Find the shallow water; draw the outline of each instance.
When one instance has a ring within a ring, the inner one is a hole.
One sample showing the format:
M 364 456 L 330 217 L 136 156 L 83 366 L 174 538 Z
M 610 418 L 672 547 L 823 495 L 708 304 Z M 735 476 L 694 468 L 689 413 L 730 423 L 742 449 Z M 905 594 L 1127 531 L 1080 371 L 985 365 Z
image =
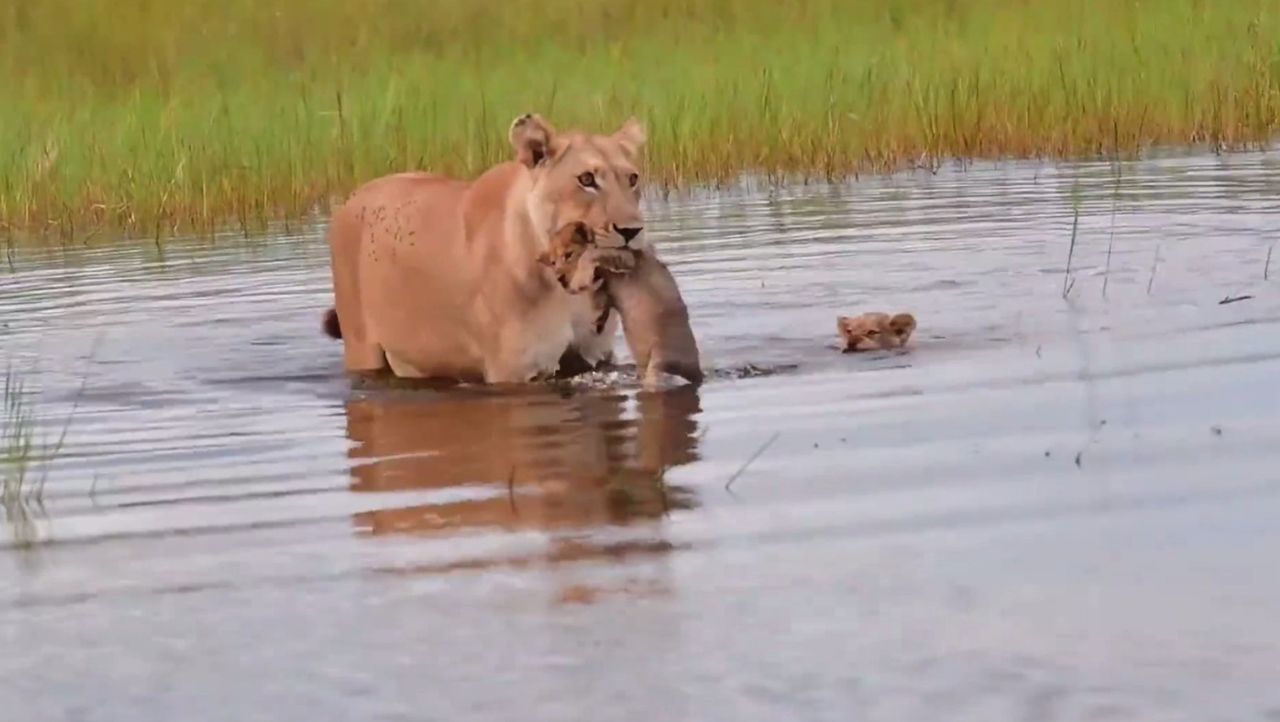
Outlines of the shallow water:
M 1280 588 L 1271 554 L 1280 542 L 1280 256 L 1266 269 L 1267 252 L 1280 238 L 1280 160 L 1263 155 L 1168 157 L 1114 168 L 1106 164 L 977 166 L 853 183 L 650 203 L 649 227 L 683 288 L 712 378 L 703 388 L 640 393 L 626 376 L 518 393 L 355 388 L 341 374 L 339 346 L 318 331 L 329 285 L 322 225 L 252 243 L 231 240 L 15 253 L 0 277 L 0 352 L 40 394 L 31 400 L 52 435 L 72 416 L 62 454 L 50 465 L 42 501 L 0 528 L 0 708 L 10 720 L 688 719 L 693 720 L 1235 720 L 1280 718 Z M 832 350 L 838 312 L 911 309 L 921 324 L 909 353 L 842 355 Z M 1074 197 L 1081 211 L 1068 275 Z

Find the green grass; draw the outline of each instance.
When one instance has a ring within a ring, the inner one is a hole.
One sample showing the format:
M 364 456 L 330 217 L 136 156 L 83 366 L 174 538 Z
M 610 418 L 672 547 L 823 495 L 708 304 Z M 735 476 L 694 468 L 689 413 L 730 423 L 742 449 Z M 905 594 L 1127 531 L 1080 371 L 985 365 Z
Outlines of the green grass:
M 10 367 L 5 371 L 0 392 L 0 506 L 18 546 L 29 546 L 38 539 L 38 519 L 44 516 L 44 500 L 49 464 L 61 453 L 70 424 L 70 417 L 55 440 L 49 440 L 38 435 L 39 422 L 32 404 L 33 396 L 27 388 L 22 373 Z
M 0 389 L 2 408 L 0 412 L 0 504 L 3 508 L 6 521 L 11 528 L 16 542 L 20 545 L 30 542 L 34 535 L 34 519 L 42 503 L 44 477 L 33 477 L 33 468 L 37 463 L 40 449 L 35 437 L 36 422 L 22 377 L 11 369 L 7 369 Z
M 7 508 L 11 502 L 31 496 L 33 492 L 28 485 L 29 470 L 37 450 L 34 438 L 35 421 L 24 384 L 20 375 L 9 368 L 5 374 L 0 392 L 3 409 L 0 418 L 0 500 Z
M 723 182 L 754 172 L 773 179 L 830 178 L 949 158 L 1068 157 L 1135 153 L 1152 144 L 1242 147 L 1268 140 L 1280 123 L 1280 0 L 795 0 L 285 0 L 0 0 L 0 229 L 73 238 L 110 228 L 160 236 L 173 231 L 208 231 L 227 223 L 249 229 L 271 219 L 298 217 L 379 174 L 413 167 L 469 175 L 506 156 L 505 127 L 518 113 L 537 110 L 559 125 L 611 130 L 633 112 L 650 126 L 648 177 L 658 187 Z

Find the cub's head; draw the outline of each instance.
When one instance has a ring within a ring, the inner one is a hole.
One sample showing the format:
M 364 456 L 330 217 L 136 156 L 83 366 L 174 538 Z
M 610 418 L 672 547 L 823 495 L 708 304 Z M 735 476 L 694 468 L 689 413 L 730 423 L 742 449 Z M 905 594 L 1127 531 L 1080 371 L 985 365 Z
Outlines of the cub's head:
M 577 132 L 558 132 L 538 115 L 526 114 L 515 119 L 510 128 L 509 138 L 518 161 L 531 170 L 532 187 L 528 197 L 528 209 L 541 238 L 548 239 L 569 223 L 581 223 L 591 230 L 595 243 L 601 247 L 645 248 L 644 219 L 640 205 L 642 151 L 646 138 L 642 125 L 633 117 L 612 134 L 600 135 Z
M 837 318 L 837 329 L 843 343 L 845 352 L 880 350 L 899 348 L 905 345 L 916 328 L 916 321 L 913 315 L 906 313 L 901 313 L 890 316 L 884 313 L 872 312 L 853 317 L 841 316 Z
M 837 329 L 842 341 L 845 353 L 854 352 L 887 349 L 898 345 L 889 327 L 889 315 L 881 313 L 866 313 L 853 317 L 840 316 L 837 320 Z
M 552 269 L 563 288 L 569 289 L 570 280 L 576 273 L 583 254 L 592 241 L 593 235 L 591 231 L 583 222 L 570 222 L 560 227 L 551 235 L 547 249 L 538 254 L 537 260 Z

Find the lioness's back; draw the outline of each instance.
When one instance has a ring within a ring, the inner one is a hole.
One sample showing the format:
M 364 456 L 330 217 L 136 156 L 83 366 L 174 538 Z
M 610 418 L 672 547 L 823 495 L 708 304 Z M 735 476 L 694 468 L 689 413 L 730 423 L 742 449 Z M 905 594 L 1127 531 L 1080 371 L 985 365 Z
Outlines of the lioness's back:
M 397 260 L 415 265 L 428 260 L 461 231 L 460 211 L 462 200 L 469 186 L 469 182 L 424 172 L 405 172 L 377 178 L 358 188 L 334 215 L 330 226 L 329 241 L 335 254 L 352 253 L 352 260 L 379 261 L 379 254 L 403 254 L 409 257 Z M 362 255 L 358 250 L 362 241 L 369 243 L 369 252 Z
M 376 178 L 357 188 L 334 215 L 335 222 L 342 216 L 352 216 L 356 219 L 367 219 L 367 214 L 383 209 L 383 213 L 393 210 L 401 214 L 410 210 L 416 211 L 418 206 L 426 206 L 433 210 L 444 211 L 446 216 L 456 214 L 460 199 L 468 187 L 468 182 L 436 174 L 421 172 L 404 172 Z

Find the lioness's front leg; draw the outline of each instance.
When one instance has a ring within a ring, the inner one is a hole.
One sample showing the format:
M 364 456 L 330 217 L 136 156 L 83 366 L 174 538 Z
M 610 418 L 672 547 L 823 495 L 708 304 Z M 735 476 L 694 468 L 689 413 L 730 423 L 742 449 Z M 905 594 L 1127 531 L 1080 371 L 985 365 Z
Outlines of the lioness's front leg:
M 485 379 L 487 383 L 526 383 L 545 376 L 553 375 L 559 367 L 560 358 L 573 341 L 573 331 L 570 320 L 562 315 L 563 309 L 544 308 L 539 312 L 508 321 L 501 330 L 495 352 L 485 360 Z

